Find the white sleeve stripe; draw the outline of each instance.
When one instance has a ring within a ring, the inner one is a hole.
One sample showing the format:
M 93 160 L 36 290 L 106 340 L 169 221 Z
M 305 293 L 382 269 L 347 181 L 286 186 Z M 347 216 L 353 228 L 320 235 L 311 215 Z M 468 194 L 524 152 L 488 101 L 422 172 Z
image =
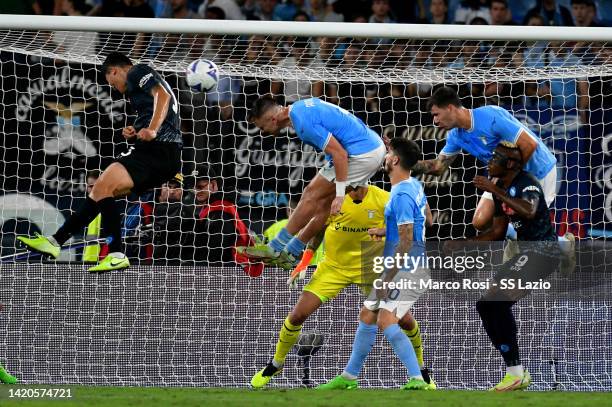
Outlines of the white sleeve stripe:
M 524 132 L 535 141 L 537 142 L 538 141 L 536 137 L 529 132 L 528 129 L 527 129 L 522 126 L 521 126 L 519 130 L 517 132 L 514 139 L 514 144 L 516 144 L 517 143 L 521 133 Z
M 326 148 L 332 136 L 332 133 L 330 132 L 328 132 L 328 135 L 326 140 L 323 146 L 322 145 L 322 150 L 323 152 Z
M 399 223 L 396 224 L 399 226 L 409 224 L 414 224 L 414 220 L 410 220 L 412 221 L 406 221 Z

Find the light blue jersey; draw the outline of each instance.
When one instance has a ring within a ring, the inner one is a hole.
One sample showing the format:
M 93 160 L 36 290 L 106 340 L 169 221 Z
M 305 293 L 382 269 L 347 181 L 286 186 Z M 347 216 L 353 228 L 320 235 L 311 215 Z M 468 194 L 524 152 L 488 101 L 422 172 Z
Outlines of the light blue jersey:
M 383 145 L 382 139 L 372 130 L 365 125 L 361 120 L 352 114 L 336 105 L 322 101 L 317 98 L 311 98 L 298 101 L 291 105 L 289 116 L 298 137 L 305 143 L 313 147 L 319 152 L 324 151 L 332 135 L 347 152 L 350 157 L 371 152 Z M 327 161 L 331 160 L 331 155 L 326 155 Z
M 394 256 L 396 252 L 395 248 L 400 239 L 399 234 L 399 226 L 406 224 L 413 224 L 413 248 L 411 251 L 411 256 L 422 256 L 424 252 L 426 212 L 427 199 L 422 184 L 416 179 L 411 177 L 394 185 L 391 189 L 391 193 L 384 212 L 385 216 L 386 230 L 384 256 Z
M 537 146 L 530 159 L 523 169 L 541 180 L 556 166 L 556 158 L 539 137 L 538 137 L 520 122 L 505 109 L 497 106 L 484 106 L 472 110 L 472 123 L 471 130 L 456 128 L 447 133 L 446 144 L 440 153 L 449 156 L 456 154 L 463 150 L 474 156 L 483 163 L 487 164 L 491 158 L 494 150 L 501 141 L 516 143 L 521 132 L 524 131 L 537 141 Z

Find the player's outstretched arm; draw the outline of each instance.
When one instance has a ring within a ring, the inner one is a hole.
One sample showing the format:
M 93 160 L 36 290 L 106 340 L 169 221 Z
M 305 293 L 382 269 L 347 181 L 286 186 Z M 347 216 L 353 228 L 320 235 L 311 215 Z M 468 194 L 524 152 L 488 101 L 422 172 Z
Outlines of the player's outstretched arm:
M 501 240 L 505 237 L 509 221 L 507 216 L 505 214 L 494 216 L 491 228 L 485 232 L 478 235 L 468 240 L 475 241 L 496 241 Z
M 439 176 L 443 174 L 450 166 L 456 159 L 457 155 L 450 155 L 440 154 L 436 159 L 430 160 L 423 160 L 419 161 L 412 167 L 411 171 L 411 175 L 415 176 L 422 174 L 427 174 Z

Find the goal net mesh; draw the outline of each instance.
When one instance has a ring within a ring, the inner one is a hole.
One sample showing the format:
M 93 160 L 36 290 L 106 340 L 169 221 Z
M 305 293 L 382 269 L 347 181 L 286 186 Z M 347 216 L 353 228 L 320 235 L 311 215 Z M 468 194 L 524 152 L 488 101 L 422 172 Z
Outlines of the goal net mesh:
M 30 31 L 0 31 L 1 132 L 0 137 L 1 302 L 0 357 L 24 382 L 188 386 L 247 386 L 251 376 L 271 359 L 279 328 L 300 293 L 286 288 L 286 272 L 268 268 L 260 278 L 251 278 L 226 258 L 222 247 L 233 239 L 209 239 L 225 232 L 207 229 L 200 217 L 203 197 L 195 185 L 206 165 L 218 174 L 219 197 L 235 203 L 241 217 L 252 232 L 259 235 L 274 222 L 287 217 L 287 209 L 324 163 L 323 157 L 299 141 L 291 129 L 276 137 L 266 136 L 246 120 L 248 108 L 259 96 L 271 94 L 286 105 L 314 95 L 351 111 L 382 136 L 411 138 L 421 145 L 425 158 L 434 158 L 444 145 L 445 132 L 433 126 L 426 108 L 427 97 L 441 84 L 456 88 L 465 107 L 474 108 L 489 104 L 504 106 L 544 140 L 557 157 L 557 197 L 551 211 L 559 235 L 571 232 L 584 242 L 577 268 L 586 276 L 580 290 L 537 292 L 515 305 L 523 363 L 531 370 L 536 389 L 612 390 L 612 339 L 610 286 L 605 277 L 605 238 L 611 232 L 612 180 L 609 144 L 612 131 L 612 44 L 590 42 L 415 40 L 313 37 L 285 37 Z M 51 235 L 86 197 L 87 171 L 102 170 L 128 147 L 120 131 L 136 117 L 126 101 L 106 84 L 98 68 L 109 51 L 123 51 L 135 61 L 151 64 L 165 77 L 177 96 L 184 140 L 182 185 L 122 199 L 125 248 L 135 266 L 124 272 L 92 277 L 83 262 L 104 254 L 104 244 L 92 244 L 96 251 L 85 254 L 77 235 L 56 263 L 21 255 L 14 236 L 38 232 Z M 429 292 L 413 307 L 423 334 L 426 363 L 441 388 L 487 388 L 501 378 L 503 362 L 488 340 L 475 310 L 476 293 Z M 479 197 L 471 181 L 484 167 L 465 154 L 442 177 L 422 177 L 435 222 L 427 232 L 428 239 L 466 238 L 476 233 L 470 223 Z M 311 378 L 319 383 L 340 373 L 348 359 L 362 298 L 353 286 L 320 309 L 306 323 L 303 330 L 320 332 L 326 341 L 311 363 Z M 405 372 L 380 336 L 362 374 L 362 387 L 396 387 L 406 381 Z M 183 81 L 187 64 L 200 57 L 214 61 L 221 68 L 218 89 L 207 94 L 192 92 Z M 302 374 L 300 357 L 291 352 L 283 376 L 273 381 L 274 386 L 300 386 Z M 371 182 L 389 188 L 382 174 L 377 174 Z

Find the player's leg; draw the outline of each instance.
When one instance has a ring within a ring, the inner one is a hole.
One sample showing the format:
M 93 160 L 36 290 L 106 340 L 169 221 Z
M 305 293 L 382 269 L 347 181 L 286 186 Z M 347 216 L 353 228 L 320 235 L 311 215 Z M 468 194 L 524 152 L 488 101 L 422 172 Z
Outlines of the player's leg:
M 377 330 L 376 324 L 378 311 L 377 305 L 373 304 L 363 306 L 360 312 L 360 321 L 355 335 L 350 358 L 343 372 L 328 382 L 317 387 L 318 389 L 327 390 L 344 389 L 349 390 L 358 388 L 357 379 L 365 361 L 375 342 Z
M 512 306 L 517 302 L 510 300 L 502 300 L 493 296 L 490 293 L 477 302 L 476 308 L 481 318 L 484 327 L 493 345 L 501 354 L 507 367 L 507 372 L 502 381 L 490 390 L 504 392 L 502 391 L 520 390 L 529 386 L 531 379 L 528 371 L 524 369 L 521 363 L 519 352 L 516 321 L 512 311 Z
M 472 221 L 472 225 L 479 231 L 486 231 L 491 227 L 495 209 L 491 193 L 485 192 L 481 197 L 477 205 Z
M 430 376 L 429 370 L 425 367 L 423 355 L 423 349 L 421 331 L 418 322 L 409 310 L 399 321 L 399 325 L 404 333 L 410 341 L 415 351 L 420 368 L 424 381 L 430 385 L 430 389 L 436 389 L 436 384 Z
M 413 303 L 412 301 L 382 301 L 377 321 L 378 328 L 382 331 L 388 341 L 391 345 L 395 353 L 406 368 L 410 379 L 403 389 L 410 390 L 427 390 L 431 387 L 424 381 L 416 354 L 408 338 L 401 329 L 399 325 L 399 320 L 408 312 L 409 308 Z
M 14 376 L 8 373 L 4 367 L 0 364 L 0 382 L 7 384 L 16 384 L 19 380 Z
M 276 262 L 284 250 L 293 256 L 293 258 L 286 261 L 299 259 L 301 253 L 304 249 L 308 240 L 304 241 L 294 236 L 314 218 L 318 212 L 326 211 L 322 204 L 328 202 L 330 206 L 335 194 L 335 184 L 319 174 L 318 173 L 305 189 L 299 202 L 296 208 L 292 214 L 286 226 L 279 232 L 277 236 L 266 245 L 257 245 L 240 249 L 247 257 L 272 263 Z M 319 229 L 315 231 L 313 226 L 313 236 L 322 228 L 323 224 L 321 224 Z M 329 208 L 327 208 L 326 214 L 329 213 Z M 290 267 L 289 263 L 286 267 Z
M 318 266 L 293 309 L 285 320 L 279 334 L 273 359 L 268 365 L 256 373 L 251 380 L 252 387 L 261 388 L 268 384 L 272 377 L 278 375 L 281 371 L 287 354 L 299 339 L 303 323 L 324 303 L 334 298 L 352 282 L 342 274 L 330 267 L 323 261 Z
M 125 169 L 119 163 L 113 163 L 105 170 L 96 182 L 92 191 L 78 210 L 69 217 L 53 236 L 47 237 L 39 235 L 33 239 L 25 237 L 18 237 L 19 240 L 32 250 L 47 254 L 55 258 L 58 258 L 62 246 L 71 236 L 81 231 L 101 212 L 103 213 L 102 219 L 105 219 L 104 212 L 108 217 L 113 218 L 114 197 L 103 201 L 103 199 L 110 197 L 124 195 L 130 190 L 133 185 L 132 179 Z M 105 191 L 105 195 L 100 192 L 94 194 L 97 188 L 98 191 Z M 112 199 L 113 205 L 108 204 Z
M 93 187 L 90 196 L 97 203 L 100 210 L 102 221 L 102 228 L 107 237 L 109 237 L 109 254 L 96 266 L 90 268 L 89 272 L 101 272 L 126 268 L 130 265 L 128 258 L 122 252 L 121 229 L 121 215 L 116 204 L 115 198 L 128 194 L 134 186 L 134 182 L 130 174 L 124 165 L 119 162 L 114 162 L 104 171 Z

